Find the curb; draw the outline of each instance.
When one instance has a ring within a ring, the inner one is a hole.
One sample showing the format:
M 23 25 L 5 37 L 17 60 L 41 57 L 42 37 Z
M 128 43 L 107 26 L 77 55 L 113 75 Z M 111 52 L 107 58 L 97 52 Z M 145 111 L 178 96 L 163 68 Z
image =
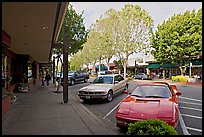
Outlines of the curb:
M 80 117 L 82 118 L 84 119 L 82 120 L 93 134 L 94 135 L 119 135 L 114 131 L 112 130 L 114 129 L 109 128 L 107 124 L 106 126 L 107 123 L 102 120 L 102 119 L 98 117 L 88 109 L 82 104 L 78 102 L 78 103 L 76 102 L 77 100 L 73 95 L 69 94 L 70 96 L 75 102 L 72 106 L 76 112 L 79 116 Z M 83 118 L 84 116 L 84 115 L 81 114 L 87 114 L 92 117 L 88 118 L 90 117 Z M 97 123 L 98 123 L 97 125 L 93 126 L 95 121 Z

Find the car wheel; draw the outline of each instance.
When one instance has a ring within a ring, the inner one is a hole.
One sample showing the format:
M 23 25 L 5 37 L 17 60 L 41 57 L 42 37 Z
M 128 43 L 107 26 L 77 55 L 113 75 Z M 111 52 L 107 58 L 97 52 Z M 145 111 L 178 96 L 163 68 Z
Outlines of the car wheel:
M 143 77 L 140 78 L 143 80 Z
M 74 85 L 75 83 L 75 81 L 73 80 L 71 80 L 71 85 Z
M 111 102 L 113 98 L 113 92 L 111 91 L 109 91 L 107 95 L 107 102 Z
M 88 79 L 86 77 L 84 80 L 84 83 L 87 83 L 88 81 Z

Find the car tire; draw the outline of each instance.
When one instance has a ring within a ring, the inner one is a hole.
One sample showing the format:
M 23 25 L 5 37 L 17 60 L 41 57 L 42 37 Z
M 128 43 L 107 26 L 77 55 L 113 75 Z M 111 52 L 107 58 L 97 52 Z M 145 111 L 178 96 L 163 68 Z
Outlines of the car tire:
M 111 102 L 113 99 L 113 92 L 111 91 L 109 91 L 107 95 L 107 102 Z
M 71 80 L 71 85 L 74 85 L 75 84 L 75 80 Z
M 88 81 L 88 79 L 86 77 L 84 80 L 84 83 L 87 83 Z
M 141 80 L 143 80 L 143 77 L 141 77 Z

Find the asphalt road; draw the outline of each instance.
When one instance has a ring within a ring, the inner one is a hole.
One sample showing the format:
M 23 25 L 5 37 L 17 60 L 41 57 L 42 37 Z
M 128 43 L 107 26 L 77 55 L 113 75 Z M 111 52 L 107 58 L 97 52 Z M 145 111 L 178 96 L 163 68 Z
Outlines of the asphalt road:
M 184 121 L 181 126 L 181 124 L 179 124 L 179 128 L 176 130 L 181 134 L 202 135 L 202 87 L 187 85 L 177 85 L 178 90 L 182 92 L 182 94 L 179 98 L 180 104 L 179 102 L 179 106 L 181 117 L 181 119 Z M 100 101 L 95 101 L 83 102 L 83 101 L 79 99 L 80 102 L 91 111 L 96 115 L 103 118 L 108 120 L 114 123 L 116 123 L 115 114 L 119 104 L 121 100 L 125 98 L 128 95 L 122 93 L 117 96 L 110 102 Z M 72 92 L 71 94 L 77 97 L 77 93 L 80 88 L 90 84 L 88 83 L 82 83 L 84 82 L 71 86 L 69 86 L 70 91 Z M 140 83 L 149 82 L 145 80 L 133 80 L 135 81 L 131 81 L 129 87 L 128 91 L 131 92 L 135 89 L 136 85 Z M 122 131 L 118 129 L 120 133 L 121 134 L 125 134 L 126 131 Z

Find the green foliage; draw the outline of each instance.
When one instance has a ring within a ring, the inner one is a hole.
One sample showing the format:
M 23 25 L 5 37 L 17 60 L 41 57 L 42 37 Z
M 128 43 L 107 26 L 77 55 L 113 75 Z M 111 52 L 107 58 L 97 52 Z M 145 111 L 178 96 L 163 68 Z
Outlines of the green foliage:
M 59 43 L 63 43 L 63 38 L 65 34 L 64 33 L 64 29 L 66 26 L 67 30 L 67 35 L 69 38 L 68 43 L 69 41 L 69 48 L 68 53 L 71 54 L 75 53 L 80 49 L 82 49 L 82 44 L 86 42 L 86 38 L 87 38 L 88 31 L 85 30 L 84 18 L 82 17 L 83 15 L 83 11 L 82 13 L 78 13 L 74 10 L 72 5 L 70 4 L 69 3 L 68 9 L 65 16 L 62 26 L 62 28 L 59 35 L 58 40 Z M 62 50 L 61 48 L 59 49 L 54 49 L 54 53 L 58 55 L 60 55 L 62 54 Z
M 188 81 L 187 77 L 183 76 L 172 76 L 172 81 L 177 82 L 187 82 Z
M 128 126 L 128 130 L 127 135 L 178 135 L 177 131 L 171 126 L 169 125 L 165 122 L 161 120 L 153 119 L 148 119 L 150 120 L 139 121 L 134 123 L 130 123 Z
M 12 101 L 15 101 L 17 97 L 15 96 L 13 92 L 7 91 L 5 93 L 6 96 L 10 96 Z
M 84 62 L 89 63 L 100 61 L 100 59 L 105 60 L 107 64 L 113 56 L 117 56 L 120 59 L 124 69 L 124 73 L 126 73 L 126 65 L 129 55 L 130 55 L 143 49 L 145 49 L 149 46 L 148 44 L 150 40 L 152 33 L 153 21 L 150 15 L 144 10 L 140 6 L 136 5 L 127 4 L 121 11 L 117 11 L 113 9 L 109 10 L 103 15 L 92 25 L 88 36 L 87 41 L 82 50 L 82 54 L 85 55 L 86 59 L 84 59 Z M 90 51 L 87 57 L 87 51 Z M 89 48 L 89 50 L 86 49 Z
M 152 48 L 153 48 L 152 53 L 156 60 L 162 63 L 170 62 L 179 65 L 185 64 L 185 61 L 188 61 L 193 59 L 194 58 L 198 58 L 201 56 L 202 50 L 202 9 L 199 9 L 197 13 L 196 14 L 195 10 L 191 11 L 187 11 L 183 14 L 178 14 L 173 16 L 166 21 L 162 22 L 164 23 L 160 25 L 158 25 L 157 30 L 151 40 Z

